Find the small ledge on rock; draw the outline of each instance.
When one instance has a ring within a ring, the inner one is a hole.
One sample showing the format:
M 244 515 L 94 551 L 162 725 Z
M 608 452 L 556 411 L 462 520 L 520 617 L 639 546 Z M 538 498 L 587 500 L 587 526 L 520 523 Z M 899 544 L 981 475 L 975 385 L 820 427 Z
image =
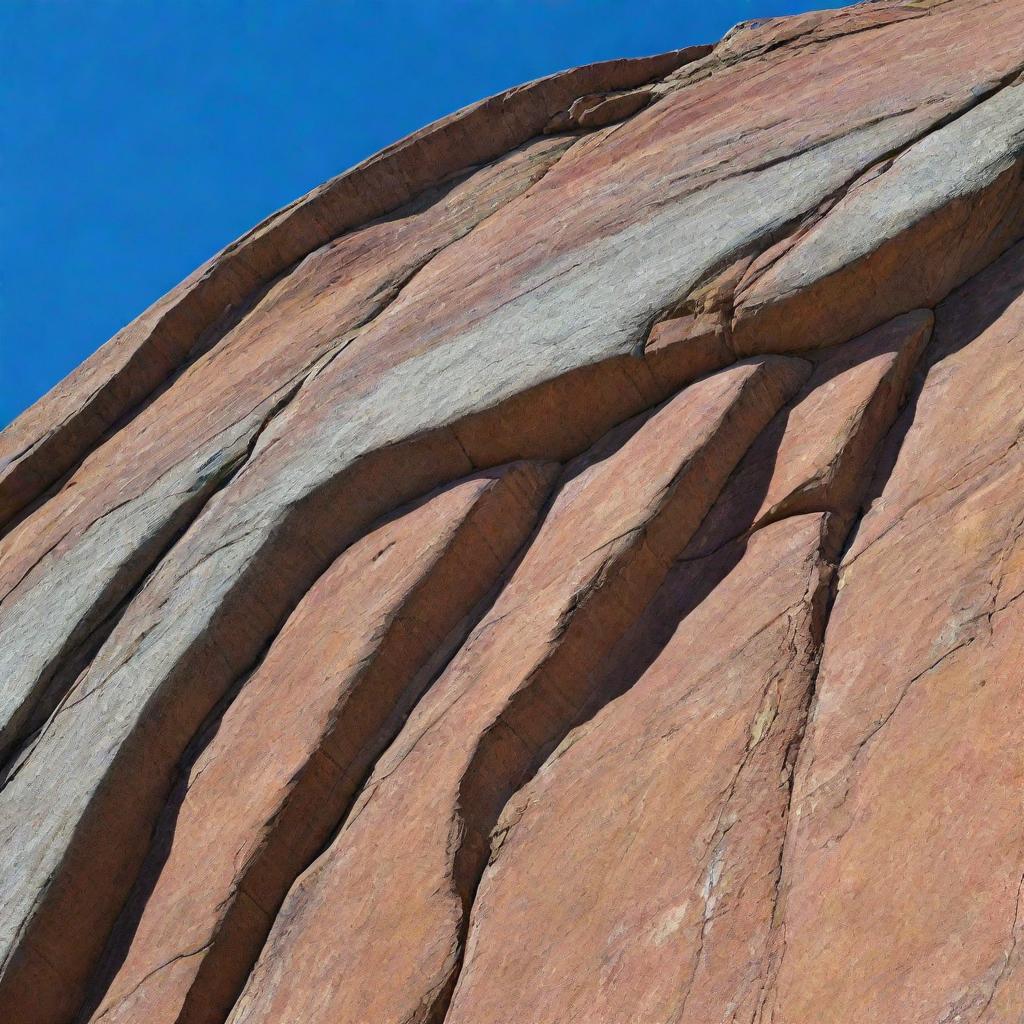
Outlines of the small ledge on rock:
M 544 132 L 548 134 L 581 128 L 591 130 L 602 128 L 623 120 L 640 111 L 652 101 L 653 93 L 648 87 L 622 92 L 590 94 L 577 98 L 568 110 L 556 114 L 545 127 Z

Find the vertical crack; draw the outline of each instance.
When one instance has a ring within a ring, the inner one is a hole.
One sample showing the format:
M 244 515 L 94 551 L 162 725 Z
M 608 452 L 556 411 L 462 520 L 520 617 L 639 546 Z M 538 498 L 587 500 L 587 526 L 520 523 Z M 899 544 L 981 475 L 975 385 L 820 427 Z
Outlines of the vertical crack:
M 876 447 L 874 471 L 856 512 L 843 527 L 843 534 L 835 540 L 836 557 L 825 561 L 830 574 L 827 591 L 821 612 L 814 666 L 804 699 L 801 725 L 790 743 L 786 756 L 787 799 L 785 813 L 785 823 L 773 888 L 772 913 L 772 932 L 768 965 L 763 977 L 754 1018 L 759 1024 L 770 1024 L 774 1019 L 775 986 L 786 952 L 785 892 L 787 859 L 790 846 L 796 778 L 803 757 L 805 736 L 815 717 L 821 664 L 828 644 L 828 628 L 837 597 L 840 577 L 839 569 L 855 541 L 860 525 L 876 499 L 881 496 L 895 468 L 900 450 L 913 421 L 926 379 L 929 362 L 923 353 L 900 413 Z M 934 343 L 934 335 L 928 339 L 926 350 Z

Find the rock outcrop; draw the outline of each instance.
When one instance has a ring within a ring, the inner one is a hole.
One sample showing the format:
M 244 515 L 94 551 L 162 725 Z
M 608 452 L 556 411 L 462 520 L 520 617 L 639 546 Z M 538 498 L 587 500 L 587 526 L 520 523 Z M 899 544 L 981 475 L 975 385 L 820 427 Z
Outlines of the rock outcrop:
M 1024 291 L 1024 0 L 877 0 L 842 10 L 742 24 L 718 44 L 575 69 L 480 102 L 413 135 L 267 219 L 155 304 L 0 436 L 0 1020 L 31 1024 L 427 1024 L 507 1021 L 991 1024 L 1024 1020 L 1024 837 L 1019 733 L 1024 725 Z

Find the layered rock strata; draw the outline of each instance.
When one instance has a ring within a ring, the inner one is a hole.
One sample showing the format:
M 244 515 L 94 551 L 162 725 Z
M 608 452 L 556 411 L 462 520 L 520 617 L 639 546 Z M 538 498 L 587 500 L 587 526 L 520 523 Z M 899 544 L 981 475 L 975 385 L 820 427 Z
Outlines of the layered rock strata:
M 0 1019 L 33 1024 L 554 1021 L 993 1024 L 1024 1015 L 1020 721 L 1024 707 L 1019 608 L 1024 582 L 1024 314 L 1024 0 L 880 0 L 841 10 L 741 24 L 718 44 L 576 69 L 493 97 L 424 129 L 272 216 L 196 271 L 0 435 Z

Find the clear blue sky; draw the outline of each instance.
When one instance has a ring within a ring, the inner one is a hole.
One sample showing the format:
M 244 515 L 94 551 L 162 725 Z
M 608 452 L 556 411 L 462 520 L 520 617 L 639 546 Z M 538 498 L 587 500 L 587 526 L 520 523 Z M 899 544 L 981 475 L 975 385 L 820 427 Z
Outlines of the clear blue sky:
M 4 425 L 133 317 L 218 249 L 278 207 L 413 129 L 485 95 L 562 68 L 606 58 L 641 55 L 718 39 L 734 22 L 830 6 L 827 0 L 466 0 L 0 0 L 0 426 Z

